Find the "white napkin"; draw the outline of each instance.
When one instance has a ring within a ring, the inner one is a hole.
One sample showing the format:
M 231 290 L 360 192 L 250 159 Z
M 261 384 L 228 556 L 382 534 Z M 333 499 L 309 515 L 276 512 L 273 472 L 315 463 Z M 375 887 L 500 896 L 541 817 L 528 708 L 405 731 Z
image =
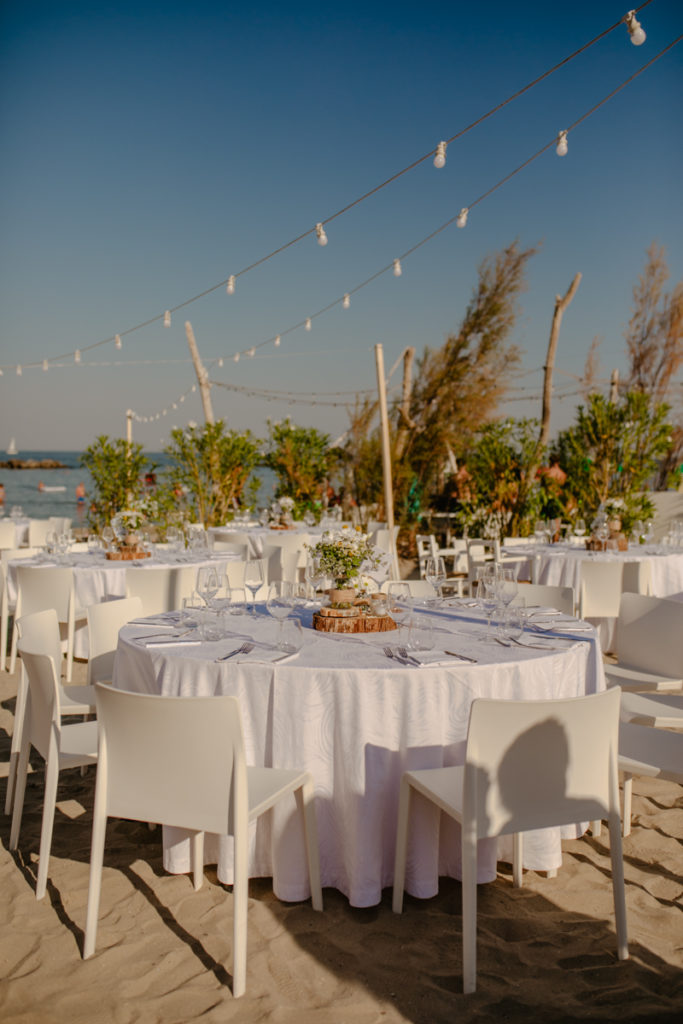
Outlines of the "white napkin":
M 146 642 L 142 641 L 143 645 L 148 648 L 151 647 L 187 646 L 197 646 L 202 642 L 198 639 L 186 639 L 169 637 L 168 639 L 150 640 Z
M 453 666 L 466 663 L 457 658 L 447 655 L 442 651 L 426 651 L 410 650 L 409 657 L 423 667 L 428 666 L 444 666 L 446 665 Z

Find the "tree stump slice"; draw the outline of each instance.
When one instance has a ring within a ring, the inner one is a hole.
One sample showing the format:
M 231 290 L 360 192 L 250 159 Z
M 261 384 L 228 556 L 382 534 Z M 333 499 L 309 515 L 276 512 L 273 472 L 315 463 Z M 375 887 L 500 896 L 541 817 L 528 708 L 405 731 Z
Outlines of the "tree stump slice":
M 397 625 L 390 616 L 376 616 L 363 614 L 355 609 L 323 609 L 313 614 L 313 627 L 318 631 L 352 634 L 357 633 L 382 632 L 391 631 L 397 629 Z
M 141 550 L 128 550 L 106 552 L 106 558 L 110 560 L 137 560 L 151 557 L 151 553 Z

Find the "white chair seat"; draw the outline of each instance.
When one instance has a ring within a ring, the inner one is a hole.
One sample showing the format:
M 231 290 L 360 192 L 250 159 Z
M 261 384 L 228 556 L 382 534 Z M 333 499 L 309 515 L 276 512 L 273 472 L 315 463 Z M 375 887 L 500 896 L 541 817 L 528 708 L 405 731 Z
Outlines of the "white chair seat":
M 247 766 L 247 780 L 249 811 L 249 820 L 253 821 L 280 800 L 283 794 L 295 791 L 307 782 L 312 780 L 308 772 L 297 770 L 266 768 Z
M 640 668 L 632 668 L 623 665 L 606 663 L 604 667 L 608 686 L 618 685 L 624 688 L 643 690 L 668 690 L 675 691 L 680 690 L 683 685 L 683 678 L 674 678 L 647 672 Z
M 621 720 L 661 729 L 674 728 L 683 728 L 683 695 L 663 694 L 649 694 L 622 692 L 621 703 Z
M 87 715 L 95 712 L 96 706 L 96 701 L 94 687 L 87 685 L 75 685 L 73 686 L 63 686 L 60 695 L 60 709 L 62 715 Z
M 658 778 L 683 784 L 683 736 L 676 733 L 621 721 L 619 733 L 619 766 L 620 770 L 636 775 Z

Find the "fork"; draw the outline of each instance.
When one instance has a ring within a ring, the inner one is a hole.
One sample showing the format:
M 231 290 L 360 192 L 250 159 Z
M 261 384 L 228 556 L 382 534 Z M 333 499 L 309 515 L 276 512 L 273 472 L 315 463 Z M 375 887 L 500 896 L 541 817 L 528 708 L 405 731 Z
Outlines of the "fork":
M 384 646 L 383 651 L 386 657 L 390 659 L 394 659 L 401 664 L 406 664 L 407 660 L 402 657 L 388 646 Z
M 234 656 L 240 654 L 247 654 L 251 652 L 255 645 L 253 642 L 245 641 L 241 646 L 225 655 L 215 659 L 216 662 L 220 662 L 225 661 Z

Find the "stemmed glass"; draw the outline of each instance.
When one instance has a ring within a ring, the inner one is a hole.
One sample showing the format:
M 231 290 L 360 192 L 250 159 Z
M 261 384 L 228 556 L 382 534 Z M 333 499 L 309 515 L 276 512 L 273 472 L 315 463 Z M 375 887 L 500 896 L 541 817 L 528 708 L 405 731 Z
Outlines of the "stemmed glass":
M 517 595 L 517 583 L 512 569 L 507 569 L 499 567 L 496 578 L 497 582 L 497 597 L 503 607 L 503 618 L 507 621 L 509 614 L 509 607 L 512 603 Z
M 266 604 L 268 612 L 278 621 L 278 649 L 283 647 L 283 621 L 291 614 L 294 604 L 294 594 L 292 582 L 286 581 L 275 581 L 270 584 Z
M 320 565 L 320 558 L 317 556 L 309 555 L 306 562 L 305 573 L 306 580 L 311 589 L 311 596 L 314 601 L 315 599 L 317 588 L 324 576 L 323 572 Z
M 391 616 L 399 625 L 399 643 L 400 641 L 402 628 L 408 623 L 408 641 L 405 642 L 407 647 L 410 635 L 410 624 L 412 617 L 412 609 L 410 601 L 410 588 L 408 583 L 395 581 L 388 584 L 387 592 L 389 599 L 389 612 Z
M 202 566 L 197 569 L 196 586 L 196 591 L 202 597 L 205 602 L 207 607 L 211 609 L 213 599 L 220 589 L 220 581 L 216 567 Z
M 574 534 L 580 538 L 584 536 L 586 532 L 586 524 L 584 518 L 578 518 L 575 523 L 574 528 Z
M 425 568 L 425 578 L 434 588 L 438 598 L 441 600 L 442 596 L 441 588 L 447 577 L 443 556 L 427 557 Z
M 111 525 L 105 525 L 101 532 L 101 537 L 105 544 L 107 550 L 110 551 L 113 542 L 115 537 L 114 531 Z
M 245 587 L 252 593 L 252 604 L 251 615 L 256 618 L 256 595 L 263 585 L 264 581 L 263 565 L 260 559 L 247 559 L 245 567 L 245 572 L 244 581 Z
M 483 595 L 481 598 L 482 607 L 487 617 L 487 638 L 492 638 L 492 619 L 499 602 L 498 581 L 495 575 L 483 576 L 482 583 Z
M 177 526 L 172 525 L 167 528 L 166 535 L 169 551 L 174 552 L 178 552 L 181 547 L 181 540 L 182 536 L 181 532 Z

